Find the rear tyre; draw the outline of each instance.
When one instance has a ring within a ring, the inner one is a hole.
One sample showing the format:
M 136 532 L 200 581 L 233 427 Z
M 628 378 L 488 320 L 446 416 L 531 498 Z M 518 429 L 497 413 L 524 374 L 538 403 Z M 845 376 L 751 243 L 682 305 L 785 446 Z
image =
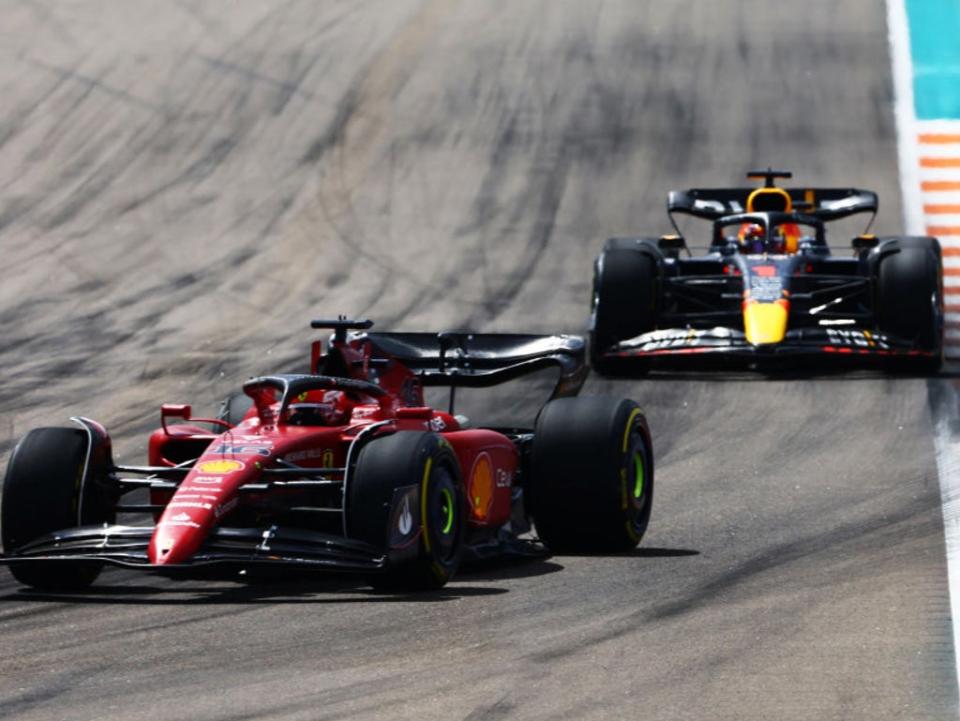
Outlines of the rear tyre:
M 531 456 L 531 510 L 540 539 L 554 552 L 616 552 L 629 550 L 637 546 L 649 525 L 654 490 L 653 453 L 646 421 L 638 405 L 632 401 L 605 397 L 557 398 L 544 407 L 537 421 Z
M 649 370 L 649 360 L 643 359 L 617 360 L 603 357 L 602 353 L 618 342 L 654 330 L 656 320 L 656 288 L 657 268 L 655 260 L 648 254 L 624 248 L 612 248 L 604 251 L 595 265 L 592 301 L 592 322 L 590 332 L 590 354 L 592 366 L 600 373 L 610 375 L 628 372 L 641 374 Z
M 895 371 L 916 371 L 936 373 L 942 364 L 943 346 L 943 321 L 941 267 L 938 242 L 931 238 L 911 238 L 899 240 L 900 249 L 882 258 L 879 265 L 877 283 L 877 309 L 878 325 L 881 331 L 915 343 L 922 350 L 933 353 L 933 357 L 913 358 L 898 358 L 888 364 L 889 369 Z
M 397 488 L 419 484 L 421 499 L 421 526 L 416 559 L 388 568 L 385 573 L 372 576 L 369 580 L 373 587 L 394 590 L 435 590 L 444 586 L 455 574 L 462 556 L 466 521 L 465 502 L 458 461 L 449 444 L 436 433 L 401 431 L 372 441 L 361 450 L 349 485 L 348 528 L 350 536 L 380 547 L 386 547 L 391 500 Z
M 2 492 L 2 539 L 5 553 L 14 553 L 25 544 L 55 531 L 93 524 L 114 522 L 115 514 L 102 489 L 89 481 L 81 489 L 88 442 L 86 434 L 79 429 L 59 428 L 41 428 L 30 431 L 15 448 L 8 465 Z M 54 561 L 11 563 L 9 567 L 14 577 L 23 584 L 44 590 L 59 591 L 83 589 L 93 583 L 103 566 L 98 562 Z

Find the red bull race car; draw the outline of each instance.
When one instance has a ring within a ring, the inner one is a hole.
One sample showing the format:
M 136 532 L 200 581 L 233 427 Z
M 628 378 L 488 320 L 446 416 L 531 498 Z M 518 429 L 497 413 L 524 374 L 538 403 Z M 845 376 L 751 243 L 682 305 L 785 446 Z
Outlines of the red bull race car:
M 586 376 L 585 345 L 580 337 L 507 334 L 369 333 L 370 321 L 314 320 L 313 328 L 334 330 L 330 341 L 312 343 L 310 374 L 280 374 L 254 378 L 226 402 L 219 418 L 193 418 L 190 405 L 162 405 L 159 428 L 150 435 L 148 466 L 115 464 L 107 431 L 95 421 L 77 416 L 74 428 L 39 428 L 28 433 L 13 450 L 3 484 L 0 523 L 4 552 L 0 559 L 21 583 L 45 590 L 76 590 L 92 584 L 106 563 L 174 576 L 202 577 L 268 569 L 353 572 L 368 577 L 373 585 L 427 590 L 441 587 L 451 578 L 463 558 L 485 558 L 501 553 L 559 551 L 624 551 L 637 546 L 649 523 L 654 489 L 654 463 L 650 435 L 643 413 L 632 400 L 576 396 Z M 556 370 L 558 381 L 532 428 L 476 428 L 453 410 L 456 387 L 486 387 L 546 369 Z M 450 408 L 441 411 L 424 404 L 424 387 L 450 387 Z M 540 543 L 528 539 L 533 521 Z
M 675 190 L 667 198 L 668 215 L 678 234 L 656 238 L 628 237 L 609 239 L 595 263 L 590 330 L 591 364 L 601 373 L 644 373 L 652 364 L 685 360 L 731 359 L 759 366 L 791 358 L 878 361 L 887 369 L 934 372 L 941 366 L 943 351 L 943 300 L 941 248 L 933 237 L 879 237 L 865 232 L 851 239 L 852 256 L 834 256 L 826 240 L 825 223 L 861 213 L 877 214 L 878 200 L 874 192 L 849 188 L 782 188 L 774 185 L 777 178 L 791 178 L 790 172 L 770 170 L 749 172 L 747 177 L 764 179 L 763 187 Z M 706 254 L 693 256 L 676 222 L 675 213 L 713 221 Z

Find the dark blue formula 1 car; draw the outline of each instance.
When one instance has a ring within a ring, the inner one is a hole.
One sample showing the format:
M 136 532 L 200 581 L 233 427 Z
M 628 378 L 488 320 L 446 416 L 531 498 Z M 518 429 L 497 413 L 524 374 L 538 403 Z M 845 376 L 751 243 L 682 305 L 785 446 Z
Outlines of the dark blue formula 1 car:
M 876 363 L 890 370 L 934 372 L 941 366 L 943 349 L 943 301 L 941 248 L 935 237 L 877 236 L 865 233 L 852 238 L 852 255 L 834 256 L 827 242 L 825 223 L 857 214 L 878 212 L 876 193 L 852 188 L 780 188 L 774 182 L 792 174 L 768 169 L 747 174 L 765 180 L 763 187 L 674 190 L 668 196 L 667 210 L 677 234 L 655 238 L 633 237 L 611 238 L 595 262 L 590 332 L 592 365 L 601 373 L 643 373 L 653 365 L 695 359 L 734 359 L 754 364 L 799 357 Z M 713 221 L 706 254 L 693 256 L 675 221 L 675 213 Z

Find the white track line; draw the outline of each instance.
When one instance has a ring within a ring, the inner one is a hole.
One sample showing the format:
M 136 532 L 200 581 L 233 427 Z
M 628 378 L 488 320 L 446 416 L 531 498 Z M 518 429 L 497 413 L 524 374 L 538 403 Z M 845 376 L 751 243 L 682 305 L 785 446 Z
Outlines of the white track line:
M 925 225 L 923 217 L 918 163 L 916 123 L 915 119 L 912 68 L 906 8 L 903 0 L 887 0 L 887 18 L 893 66 L 893 76 L 895 96 L 895 115 L 898 137 L 898 154 L 904 217 L 906 233 L 910 235 L 925 235 Z
M 936 423 L 934 439 L 936 451 L 936 457 L 940 486 L 948 575 L 948 582 L 950 598 L 954 649 L 960 648 L 960 626 L 957 621 L 960 616 L 960 610 L 958 602 L 960 598 L 960 448 L 952 441 L 951 424 L 951 414 L 945 413 Z M 951 396 L 950 402 L 955 405 L 957 401 L 952 391 L 948 391 Z M 958 678 L 960 678 L 960 664 L 958 664 Z

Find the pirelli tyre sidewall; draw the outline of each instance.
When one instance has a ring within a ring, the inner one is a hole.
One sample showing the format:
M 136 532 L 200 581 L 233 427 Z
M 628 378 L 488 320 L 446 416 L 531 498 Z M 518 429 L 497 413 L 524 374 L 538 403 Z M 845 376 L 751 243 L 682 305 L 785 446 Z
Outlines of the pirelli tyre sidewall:
M 397 488 L 417 486 L 420 505 L 417 516 L 420 522 L 417 552 L 411 559 L 390 564 L 384 573 L 369 577 L 371 584 L 380 588 L 404 590 L 429 590 L 441 588 L 454 576 L 462 557 L 466 526 L 466 505 L 458 460 L 449 443 L 435 432 L 400 431 L 371 441 L 361 450 L 348 489 L 348 532 L 351 537 L 385 548 L 388 541 L 391 500 Z
M 645 240 L 611 239 L 595 262 L 591 305 L 590 354 L 592 365 L 601 372 L 615 371 L 617 364 L 603 357 L 604 352 L 617 343 L 655 329 L 658 306 L 659 251 Z M 633 361 L 634 370 L 641 370 L 641 362 Z
M 649 524 L 654 494 L 654 461 L 649 429 L 641 409 L 632 400 L 602 397 L 559 398 L 547 404 L 538 417 L 531 454 L 530 508 L 539 537 L 553 552 L 616 552 L 630 550 L 639 543 Z
M 87 435 L 83 430 L 68 428 L 38 428 L 29 432 L 16 447 L 9 461 L 3 485 L 0 527 L 5 554 L 14 554 L 26 544 L 53 532 L 79 526 L 114 522 L 115 516 L 112 506 L 101 488 L 85 477 L 88 443 Z M 44 590 L 63 591 L 82 589 L 90 585 L 99 574 L 103 564 L 92 562 L 68 561 L 22 561 L 9 564 L 12 574 L 21 583 Z
M 879 247 L 875 263 L 876 275 L 876 310 L 878 329 L 882 332 L 914 343 L 917 349 L 930 354 L 919 358 L 896 358 L 889 365 L 891 369 L 936 371 L 942 363 L 943 345 L 943 301 L 941 256 L 939 244 L 935 238 L 911 237 L 888 240 Z

